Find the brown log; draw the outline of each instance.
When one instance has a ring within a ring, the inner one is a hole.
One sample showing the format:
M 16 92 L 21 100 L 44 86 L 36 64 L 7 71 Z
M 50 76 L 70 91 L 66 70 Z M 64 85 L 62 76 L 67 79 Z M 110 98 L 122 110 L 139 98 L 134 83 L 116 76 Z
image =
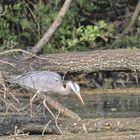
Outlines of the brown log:
M 43 58 L 36 57 L 28 59 L 22 58 L 20 57 L 15 60 L 10 58 L 10 60 L 6 58 L 0 58 L 4 61 L 7 61 L 15 66 L 15 68 L 12 66 L 5 63 L 0 63 L 0 69 L 9 73 L 17 72 L 21 73 L 33 70 L 49 70 L 58 72 L 62 73 L 73 72 L 83 72 L 90 73 L 88 72 L 107 71 L 140 71 L 140 49 L 115 49 L 113 50 L 99 50 L 87 52 L 76 52 L 64 53 L 48 54 L 39 56 Z

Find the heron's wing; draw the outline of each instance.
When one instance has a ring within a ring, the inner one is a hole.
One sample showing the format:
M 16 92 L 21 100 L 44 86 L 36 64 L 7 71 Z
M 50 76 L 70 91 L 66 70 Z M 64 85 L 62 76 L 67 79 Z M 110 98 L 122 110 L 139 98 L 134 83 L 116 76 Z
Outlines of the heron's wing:
M 53 72 L 43 71 L 35 71 L 31 72 L 21 75 L 15 77 L 13 81 L 21 86 L 26 88 L 30 88 L 46 92 L 57 92 L 57 90 L 63 86 L 61 76 L 58 74 Z

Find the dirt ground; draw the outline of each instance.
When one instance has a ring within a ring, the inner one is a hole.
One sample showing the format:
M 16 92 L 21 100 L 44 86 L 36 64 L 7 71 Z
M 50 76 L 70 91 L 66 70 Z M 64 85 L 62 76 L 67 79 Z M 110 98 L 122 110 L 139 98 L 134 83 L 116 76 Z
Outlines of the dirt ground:
M 47 134 L 43 136 L 39 135 L 34 135 L 26 136 L 26 133 L 23 137 L 22 135 L 24 134 L 20 134 L 16 136 L 12 136 L 0 137 L 0 140 L 101 140 L 125 140 L 139 140 L 140 138 L 140 118 L 130 118 L 132 119 L 121 118 L 109 119 L 102 118 L 98 119 L 89 119 L 83 120 L 80 122 L 76 123 L 70 120 L 68 125 L 68 120 L 60 124 L 62 125 L 59 125 L 63 132 L 63 135 L 49 135 Z
M 81 135 L 77 134 L 72 135 L 60 136 L 44 136 L 46 137 L 38 136 L 29 136 L 23 137 L 25 136 L 17 137 L 16 136 L 16 140 L 139 140 L 140 138 L 140 134 L 122 133 L 113 133 L 107 134 L 109 133 L 105 134 L 107 133 L 103 133 L 99 134 L 86 134 L 88 135 L 79 134 Z M 0 139 L 3 140 L 15 140 L 15 137 L 1 137 Z

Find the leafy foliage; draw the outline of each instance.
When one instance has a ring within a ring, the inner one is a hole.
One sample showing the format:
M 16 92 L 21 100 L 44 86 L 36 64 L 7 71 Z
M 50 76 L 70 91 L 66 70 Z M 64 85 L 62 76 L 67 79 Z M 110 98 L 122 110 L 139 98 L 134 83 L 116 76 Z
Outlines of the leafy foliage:
M 140 48 L 140 35 L 135 35 L 133 36 L 127 35 L 117 41 L 114 47 L 115 48 Z
M 66 15 L 62 24 L 56 32 L 52 38 L 49 43 L 43 50 L 45 53 L 52 52 L 76 51 L 81 51 L 95 49 L 100 47 L 101 48 L 106 46 L 113 41 L 114 36 L 115 32 L 113 24 L 109 23 L 109 21 L 105 20 L 103 11 L 109 7 L 109 3 L 105 1 L 99 2 L 96 0 L 77 0 L 73 1 L 71 7 Z M 47 2 L 41 0 L 39 1 L 18 1 L 14 3 L 5 3 L 7 2 L 1 4 L 4 15 L 0 13 L 0 40 L 1 46 L 0 44 L 1 49 L 0 50 L 5 49 L 3 44 L 10 44 L 11 41 L 14 47 L 25 49 L 30 49 L 30 47 L 34 46 L 44 33 L 49 27 L 52 23 L 61 7 L 64 1 L 59 0 L 53 1 L 48 0 Z M 139 47 L 139 35 L 134 37 L 128 36 L 122 41 L 118 42 L 115 47 L 119 48 L 123 46 L 128 47 L 134 47 L 132 46 Z M 93 13 L 100 12 L 104 16 L 97 16 Z M 136 31 L 138 34 L 140 32 Z
M 86 50 L 87 50 L 89 46 L 90 47 L 91 42 L 95 42 L 96 39 L 100 37 L 102 39 L 107 42 L 108 41 L 108 37 L 112 37 L 113 33 L 113 27 L 110 25 L 108 25 L 103 21 L 102 20 L 98 22 L 97 23 L 94 27 L 93 25 L 81 26 L 76 29 L 74 38 L 67 39 L 63 38 L 62 39 L 62 43 L 64 46 L 68 46 L 67 49 L 75 49 L 76 46 L 80 46 L 79 50 L 81 50 L 85 47 L 88 46 Z M 91 48 L 93 47 L 92 45 Z

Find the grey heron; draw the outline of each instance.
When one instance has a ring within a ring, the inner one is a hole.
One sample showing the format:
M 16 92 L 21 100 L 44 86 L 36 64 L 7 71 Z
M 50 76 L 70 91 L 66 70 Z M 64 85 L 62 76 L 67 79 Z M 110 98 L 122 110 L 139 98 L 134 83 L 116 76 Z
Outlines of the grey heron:
M 80 92 L 80 88 L 78 84 L 74 82 L 70 81 L 69 80 L 66 84 L 66 87 L 63 86 L 62 79 L 60 75 L 54 72 L 48 71 L 32 71 L 20 75 L 14 76 L 11 80 L 12 83 L 15 83 L 27 89 L 33 89 L 38 91 L 36 92 L 44 92 L 44 94 L 49 94 L 58 93 L 64 95 L 69 95 L 72 89 L 77 96 L 78 96 L 82 103 L 83 105 L 84 103 L 84 102 L 81 96 Z M 36 97 L 34 96 L 32 100 Z

